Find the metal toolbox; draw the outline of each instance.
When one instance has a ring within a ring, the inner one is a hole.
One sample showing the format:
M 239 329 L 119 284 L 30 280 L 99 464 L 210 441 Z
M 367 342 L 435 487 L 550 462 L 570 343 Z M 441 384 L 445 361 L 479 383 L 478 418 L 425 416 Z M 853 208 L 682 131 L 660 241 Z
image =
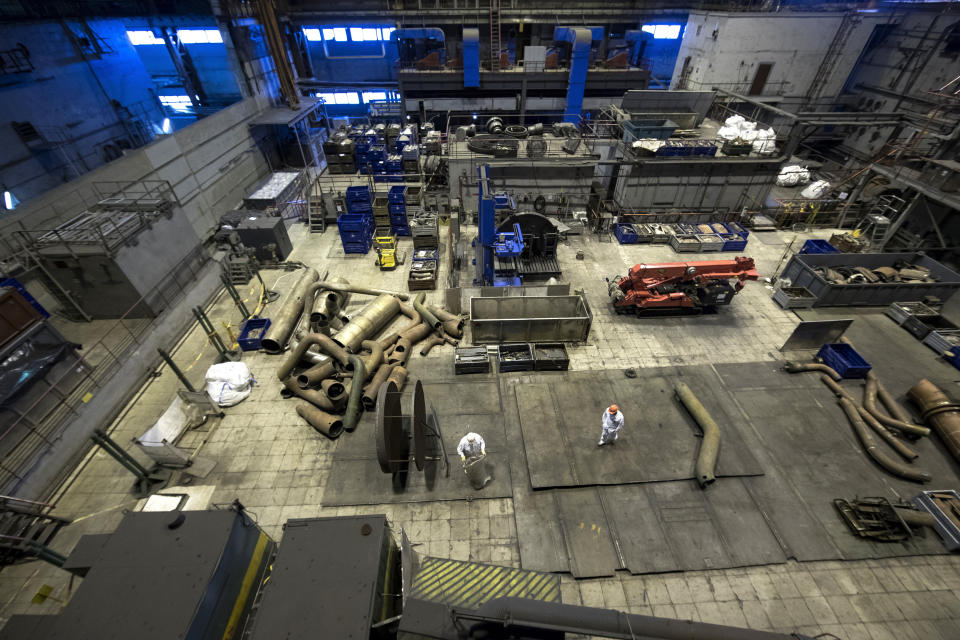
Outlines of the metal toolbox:
M 455 374 L 486 373 L 490 373 L 490 360 L 485 346 L 476 346 L 472 347 L 460 347 L 455 349 Z
M 498 344 L 498 368 L 500 372 L 521 371 L 529 371 L 534 370 L 535 364 L 533 351 L 529 343 Z
M 563 343 L 535 343 L 534 350 L 535 370 L 557 370 L 566 371 L 569 367 L 569 358 L 568 353 Z

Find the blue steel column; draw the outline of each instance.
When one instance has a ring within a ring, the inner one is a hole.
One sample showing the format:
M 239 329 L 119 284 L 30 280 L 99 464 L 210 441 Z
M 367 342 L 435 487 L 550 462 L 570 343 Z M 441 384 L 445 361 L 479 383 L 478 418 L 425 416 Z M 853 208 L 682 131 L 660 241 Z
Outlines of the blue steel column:
M 480 82 L 479 33 L 479 28 L 463 28 L 463 59 L 464 87 L 480 87 Z
M 478 235 L 475 248 L 476 285 L 493 285 L 494 281 L 493 246 L 496 234 L 495 225 L 495 201 L 490 188 L 488 175 L 489 165 L 480 165 L 478 169 Z
M 581 115 L 592 40 L 603 38 L 603 27 L 555 27 L 554 41 L 564 41 L 572 43 L 572 47 L 564 121 L 578 123 Z

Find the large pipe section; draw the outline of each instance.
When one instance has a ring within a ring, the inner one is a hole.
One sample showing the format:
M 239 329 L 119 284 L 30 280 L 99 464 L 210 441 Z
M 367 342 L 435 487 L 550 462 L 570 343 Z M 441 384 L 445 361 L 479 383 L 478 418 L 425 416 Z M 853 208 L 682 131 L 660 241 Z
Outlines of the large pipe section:
M 310 346 L 317 345 L 325 353 L 338 362 L 346 369 L 350 369 L 347 353 L 342 346 L 327 336 L 319 333 L 309 333 L 293 348 L 277 371 L 278 379 L 285 380 Z
M 351 383 L 345 415 L 343 421 L 343 428 L 348 431 L 353 431 L 356 427 L 359 421 L 362 410 L 361 399 L 363 382 L 366 376 L 363 359 L 357 355 L 351 354 L 348 359 L 353 368 L 353 378 Z
M 284 388 L 280 391 L 285 397 L 296 396 L 310 403 L 319 409 L 326 411 L 336 411 L 337 408 L 334 402 L 321 391 L 312 389 L 303 389 L 292 379 L 287 379 L 284 384 Z
M 465 323 L 463 317 L 455 315 L 445 309 L 427 305 L 427 308 L 441 321 L 444 332 L 455 338 L 461 338 L 464 324 Z
M 489 626 L 503 633 L 506 627 L 550 630 L 586 636 L 598 636 L 628 640 L 635 638 L 646 638 L 664 640 L 813 640 L 809 636 L 748 629 L 687 620 L 678 620 L 626 613 L 620 611 L 513 597 L 501 597 L 486 601 L 476 612 L 454 608 L 452 615 L 455 621 L 474 620 L 466 637 L 481 637 Z
M 932 478 L 929 474 L 915 469 L 892 458 L 879 448 L 870 430 L 861 418 L 860 414 L 855 404 L 845 397 L 840 397 L 839 402 L 843 410 L 854 429 L 866 452 L 877 464 L 892 474 L 907 480 L 923 483 L 929 482 Z
M 308 388 L 332 376 L 336 373 L 336 367 L 333 361 L 328 358 L 323 364 L 314 365 L 297 376 L 296 381 L 301 388 Z
M 363 341 L 369 339 L 394 318 L 399 311 L 399 301 L 393 295 L 382 294 L 370 303 L 340 331 L 332 336 L 332 340 L 351 353 L 358 352 Z
M 376 369 L 380 366 L 383 360 L 384 349 L 378 342 L 370 340 L 366 340 L 361 343 L 361 348 L 366 351 L 371 351 L 368 355 L 363 355 L 367 377 L 371 376 Z
M 838 398 L 844 398 L 850 402 L 857 410 L 862 420 L 878 435 L 902 457 L 906 460 L 911 461 L 917 458 L 918 454 L 911 449 L 904 443 L 893 435 L 889 430 L 879 423 L 869 411 L 863 406 L 855 401 L 853 397 L 835 382 L 826 376 L 821 376 L 821 380 L 828 386 Z
M 310 313 L 310 322 L 317 325 L 325 326 L 341 312 L 346 306 L 349 300 L 350 292 L 327 290 L 318 295 L 312 301 L 312 310 Z M 345 285 L 350 285 L 343 277 L 337 277 L 330 282 Z
M 362 392 L 362 403 L 364 408 L 369 411 L 375 407 L 376 400 L 379 389 L 386 381 L 392 372 L 396 365 L 392 364 L 382 364 L 377 370 L 374 376 Z
M 940 389 L 927 379 L 922 379 L 907 392 L 907 396 L 920 407 L 923 420 L 932 426 L 934 430 L 943 441 L 956 461 L 960 462 L 960 404 L 954 402 Z
M 414 309 L 420 314 L 422 321 L 430 325 L 433 329 L 438 330 L 442 327 L 442 322 L 431 312 L 423 305 L 422 299 L 419 295 L 413 302 Z
M 675 391 L 678 397 L 700 426 L 703 432 L 703 439 L 697 459 L 695 469 L 696 479 L 702 489 L 716 481 L 715 469 L 721 440 L 721 435 L 719 427 L 693 392 L 685 383 L 681 382 L 676 386 Z
M 281 303 L 279 312 L 271 317 L 271 324 L 261 342 L 262 348 L 269 353 L 281 353 L 286 346 L 303 310 L 304 300 L 310 287 L 320 276 L 314 268 L 307 268 Z
M 872 372 L 868 372 L 866 380 L 865 390 L 863 404 L 864 408 L 877 420 L 887 427 L 894 429 L 913 437 L 920 437 L 929 435 L 930 429 L 894 418 L 889 417 L 879 410 L 877 403 L 879 388 L 878 380 Z
M 813 363 L 802 363 L 791 361 L 784 363 L 784 370 L 789 373 L 810 372 L 820 372 L 826 374 L 835 381 L 839 382 L 843 378 L 834 369 L 825 364 Z
M 340 436 L 343 430 L 343 423 L 339 416 L 332 415 L 310 405 L 302 405 L 297 406 L 297 411 L 298 415 L 308 422 L 314 429 L 331 439 L 335 439 Z
M 444 338 L 438 335 L 434 334 L 425 340 L 421 347 L 420 354 L 422 356 L 427 356 L 434 346 L 442 345 L 446 342 Z

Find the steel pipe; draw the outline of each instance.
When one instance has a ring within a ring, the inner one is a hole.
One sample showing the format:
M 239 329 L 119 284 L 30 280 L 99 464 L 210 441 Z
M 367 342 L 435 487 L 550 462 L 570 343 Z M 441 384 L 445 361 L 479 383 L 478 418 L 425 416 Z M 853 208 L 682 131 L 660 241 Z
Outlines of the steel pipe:
M 436 317 L 442 322 L 442 327 L 445 333 L 455 338 L 461 338 L 463 334 L 463 329 L 465 322 L 463 317 L 454 315 L 442 308 L 431 306 L 426 307 L 437 316 Z
M 917 470 L 892 458 L 879 448 L 870 430 L 861 418 L 860 414 L 855 404 L 845 397 L 840 397 L 839 402 L 855 431 L 866 453 L 880 466 L 890 473 L 904 479 L 916 482 L 925 483 L 931 481 L 931 476 L 925 472 Z
M 318 290 L 322 289 L 347 293 L 354 293 L 366 295 L 379 296 L 386 295 L 395 297 L 402 301 L 406 301 L 410 298 L 408 294 L 394 291 L 348 284 L 342 284 L 335 281 L 318 282 L 314 285 Z
M 327 361 L 321 364 L 313 366 L 300 374 L 296 377 L 297 384 L 302 388 L 308 388 L 329 378 L 336 373 L 336 368 L 332 360 L 327 359 Z
M 278 379 L 285 380 L 304 354 L 311 346 L 316 345 L 324 352 L 338 362 L 345 368 L 350 368 L 348 355 L 341 345 L 337 343 L 327 336 L 319 333 L 307 333 L 290 352 L 283 363 L 277 371 Z
M 424 322 L 401 333 L 399 339 L 394 346 L 390 357 L 399 360 L 398 354 L 404 354 L 401 359 L 406 360 L 412 347 L 432 333 L 433 331 L 429 324 Z
M 830 376 L 835 381 L 839 382 L 842 378 L 839 373 L 827 365 L 818 363 L 802 363 L 789 361 L 784 364 L 784 368 L 788 373 L 811 372 L 817 371 Z
M 720 447 L 721 435 L 719 427 L 693 392 L 685 383 L 681 382 L 674 388 L 677 396 L 699 425 L 703 432 L 703 439 L 697 459 L 695 469 L 696 479 L 701 488 L 705 487 L 716 481 L 715 469 Z
M 924 526 L 932 528 L 936 527 L 936 518 L 929 512 L 908 508 L 901 508 L 894 505 L 898 516 L 907 524 L 912 527 L 918 528 Z
M 924 421 L 931 425 L 938 435 L 943 441 L 956 461 L 960 462 L 960 404 L 954 402 L 940 389 L 927 379 L 922 379 L 907 392 L 907 396 L 919 406 Z
M 413 306 L 420 315 L 423 321 L 430 325 L 433 329 L 438 330 L 442 327 L 442 322 L 422 304 L 422 300 L 419 296 L 413 301 Z
M 912 419 L 902 407 L 886 389 L 881 382 L 877 379 L 877 395 L 883 405 L 891 416 L 906 423 L 912 423 Z M 874 375 L 872 371 L 867 374 L 868 378 Z
M 335 403 L 336 403 L 344 399 L 346 392 L 346 388 L 342 382 L 331 378 L 328 378 L 321 381 L 321 389 L 328 398 Z
M 874 417 L 867 409 L 860 404 L 845 390 L 841 387 L 837 383 L 826 376 L 821 376 L 821 380 L 831 389 L 838 398 L 844 398 L 851 402 L 857 409 L 858 413 L 866 424 L 902 457 L 906 460 L 911 461 L 917 458 L 919 455 L 900 440 L 878 421 Z
M 267 353 L 281 353 L 286 346 L 294 329 L 300 318 L 303 308 L 304 300 L 310 287 L 320 276 L 314 268 L 307 268 L 281 303 L 279 312 L 271 318 L 271 324 L 261 342 L 261 346 Z
M 394 369 L 397 365 L 386 363 L 380 366 L 371 380 L 363 390 L 362 397 L 362 402 L 365 409 L 369 411 L 375 407 L 377 395 L 380 388 L 386 381 Z
M 878 390 L 878 380 L 871 370 L 867 375 L 863 403 L 863 407 L 877 420 L 887 427 L 895 429 L 903 433 L 915 438 L 929 435 L 930 430 L 924 427 L 889 417 L 879 410 L 877 406 Z
M 297 406 L 297 412 L 299 416 L 308 422 L 315 430 L 331 439 L 335 439 L 339 437 L 343 431 L 343 422 L 339 416 L 332 415 L 313 406 L 301 404 Z
M 363 360 L 358 355 L 350 354 L 349 360 L 353 367 L 354 376 L 351 383 L 346 410 L 343 423 L 344 429 L 348 431 L 353 431 L 356 427 L 359 421 L 363 408 L 361 404 L 362 388 L 362 383 L 366 376 Z
M 366 340 L 361 343 L 362 350 L 370 351 L 370 354 L 363 356 L 365 365 L 365 369 L 368 377 L 372 375 L 375 370 L 382 364 L 384 349 L 378 342 L 370 340 Z
M 303 389 L 296 383 L 294 379 L 290 378 L 284 382 L 284 388 L 280 391 L 285 397 L 296 396 L 325 411 L 337 411 L 336 406 L 331 399 L 326 396 L 322 391 L 311 389 Z
M 433 334 L 423 342 L 420 352 L 420 356 L 427 356 L 434 346 L 445 344 L 446 340 L 442 337 L 436 334 Z
M 468 627 L 467 638 L 494 637 L 498 633 L 486 633 L 495 629 L 504 635 L 512 635 L 503 631 L 512 629 L 516 637 L 532 635 L 522 632 L 523 628 L 557 631 L 586 636 L 597 636 L 627 640 L 638 638 L 666 640 L 813 640 L 809 636 L 748 629 L 687 620 L 679 620 L 625 613 L 617 610 L 588 607 L 535 600 L 529 598 L 499 597 L 487 601 L 475 611 L 455 608 L 451 613 L 457 627 Z M 469 620 L 475 621 L 470 626 L 462 624 Z
M 310 322 L 321 325 L 326 325 L 344 309 L 349 301 L 350 292 L 330 290 L 326 290 L 326 292 L 318 295 L 314 298 L 308 298 L 311 303 Z M 341 277 L 337 277 L 330 282 L 345 285 L 349 285 L 348 281 Z
M 356 353 L 360 348 L 362 342 L 370 338 L 390 322 L 399 311 L 399 301 L 391 295 L 383 294 L 370 303 L 341 330 L 332 336 L 333 341 L 340 345 L 350 353 Z
M 398 390 L 402 390 L 407 377 L 407 369 L 401 365 L 396 365 L 393 369 L 387 379 L 387 382 L 392 382 L 396 385 Z

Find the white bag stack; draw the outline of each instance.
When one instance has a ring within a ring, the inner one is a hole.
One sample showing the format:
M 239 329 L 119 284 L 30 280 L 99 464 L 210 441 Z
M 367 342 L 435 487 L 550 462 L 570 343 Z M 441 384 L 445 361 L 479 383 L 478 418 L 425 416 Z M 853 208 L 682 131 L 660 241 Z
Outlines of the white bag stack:
M 810 178 L 808 170 L 800 165 L 792 165 L 782 168 L 777 178 L 776 185 L 781 186 L 792 187 L 808 183 Z
M 757 137 L 753 143 L 753 152 L 762 155 L 772 155 L 776 150 L 776 134 L 772 128 L 762 129 L 757 130 Z
M 241 362 L 226 362 L 210 366 L 205 374 L 206 390 L 211 399 L 222 407 L 234 406 L 250 395 L 255 380 L 247 365 Z
M 808 199 L 814 199 L 822 197 L 830 188 L 830 182 L 823 180 L 819 180 L 812 183 L 801 192 L 801 197 Z

